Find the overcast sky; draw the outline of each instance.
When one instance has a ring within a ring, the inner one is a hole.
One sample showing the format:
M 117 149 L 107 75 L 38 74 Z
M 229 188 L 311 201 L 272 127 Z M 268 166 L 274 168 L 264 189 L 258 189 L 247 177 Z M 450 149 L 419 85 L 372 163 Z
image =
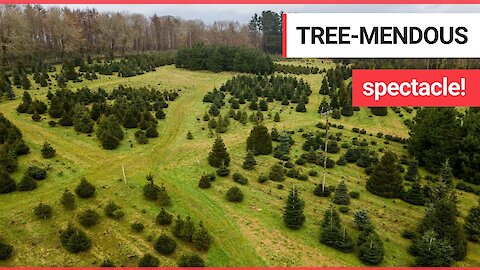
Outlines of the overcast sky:
M 215 21 L 226 20 L 230 21 L 235 20 L 243 23 L 248 22 L 252 15 L 263 10 L 267 10 L 291 12 L 454 12 L 463 13 L 480 12 L 480 5 L 251 5 L 185 5 L 169 5 L 165 4 L 149 5 L 104 5 L 100 4 L 94 5 L 87 5 L 71 4 L 66 6 L 73 8 L 81 8 L 93 7 L 99 11 L 127 11 L 133 13 L 140 13 L 149 16 L 154 14 L 161 15 L 168 15 L 177 16 L 186 19 L 199 19 L 209 24 Z

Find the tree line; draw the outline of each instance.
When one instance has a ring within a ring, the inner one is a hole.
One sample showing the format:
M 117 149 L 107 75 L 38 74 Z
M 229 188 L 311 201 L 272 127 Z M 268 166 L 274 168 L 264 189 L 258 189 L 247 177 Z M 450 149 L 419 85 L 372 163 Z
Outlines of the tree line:
M 100 55 L 112 58 L 116 55 L 124 56 L 132 53 L 153 50 L 157 51 L 174 50 L 184 47 L 191 47 L 197 43 L 220 44 L 257 48 L 269 53 L 281 54 L 281 16 L 273 11 L 266 11 L 259 15 L 252 16 L 252 22 L 248 24 L 243 24 L 233 21 L 218 21 L 208 25 L 199 20 L 186 20 L 176 17 L 155 15 L 148 17 L 141 14 L 113 12 L 100 12 L 93 8 L 79 9 L 72 9 L 65 7 L 44 7 L 40 5 L 0 5 L 0 41 L 2 45 L 0 52 L 0 66 L 12 66 L 16 60 L 20 59 L 26 62 L 39 58 L 48 59 L 55 61 L 74 56 Z

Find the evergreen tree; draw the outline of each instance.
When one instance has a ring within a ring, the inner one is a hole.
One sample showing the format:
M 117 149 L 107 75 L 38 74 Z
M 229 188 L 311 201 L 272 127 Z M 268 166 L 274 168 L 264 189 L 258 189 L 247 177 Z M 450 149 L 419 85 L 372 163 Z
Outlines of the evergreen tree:
M 17 188 L 20 191 L 31 191 L 35 189 L 36 189 L 37 185 L 36 181 L 29 175 L 25 173 L 21 181 L 18 183 Z
M 414 160 L 410 162 L 409 161 L 407 171 L 404 178 L 405 178 L 406 181 L 412 181 L 412 182 L 416 180 L 418 176 L 418 162 L 415 160 Z
M 160 109 L 156 111 L 155 116 L 158 120 L 166 119 L 165 118 L 166 116 L 162 109 Z
M 388 114 L 388 110 L 387 107 L 372 107 L 370 108 L 373 115 L 378 116 L 386 116 Z
M 354 245 L 354 243 L 352 239 L 345 228 L 343 228 L 340 233 L 339 237 L 336 239 L 335 244 L 335 249 L 347 253 L 353 251 Z
M 415 262 L 416 266 L 443 267 L 447 266 L 451 266 L 454 262 L 454 249 L 449 245 L 448 241 L 438 238 L 434 231 L 426 231 L 421 239 L 416 242 L 413 249 L 416 258 Z
M 159 214 L 157 215 L 156 219 L 156 223 L 160 225 L 170 225 L 172 222 L 172 218 L 173 216 L 163 208 L 162 208 Z
M 211 187 L 211 181 L 210 177 L 206 176 L 207 175 L 202 175 L 202 177 L 200 178 L 198 186 L 203 189 L 207 189 Z
M 330 91 L 329 86 L 328 88 L 328 84 L 327 77 L 325 76 L 322 81 L 322 83 L 319 93 L 322 95 L 329 95 Z
M 453 258 L 459 262 L 465 258 L 467 250 L 467 239 L 463 228 L 458 220 L 458 214 L 456 194 L 452 188 L 444 185 L 443 183 L 439 183 L 431 188 L 435 193 L 431 195 L 432 202 L 427 208 L 425 214 L 418 227 L 418 232 L 422 235 L 431 230 L 435 232 L 437 238 L 446 241 L 453 249 Z
M 176 244 L 175 240 L 163 233 L 159 236 L 154 245 L 155 250 L 161 254 L 164 255 L 169 255 L 173 253 L 176 248 L 177 244 Z
M 356 211 L 354 215 L 354 221 L 360 231 L 363 231 L 368 226 L 372 226 L 371 223 L 370 219 L 368 215 L 368 212 L 364 210 L 358 210 L 360 211 Z
M 208 251 L 209 248 L 212 241 L 212 238 L 208 232 L 204 227 L 202 222 L 200 222 L 198 227 L 195 231 L 192 237 L 192 242 L 196 249 L 200 251 Z
M 77 253 L 82 252 L 88 250 L 91 246 L 91 239 L 81 230 L 71 224 L 69 224 L 67 228 L 61 232 L 60 237 L 60 241 L 63 247 L 68 251 L 72 253 Z
M 32 118 L 33 121 L 38 122 L 41 120 L 41 115 L 36 111 L 38 110 L 35 110 L 31 118 Z
M 228 166 L 230 162 L 230 158 L 224 143 L 221 137 L 217 137 L 213 145 L 212 150 L 209 154 L 208 159 L 208 163 L 213 167 L 220 167 L 223 163 L 223 165 Z
M 54 157 L 56 153 L 56 150 L 47 142 L 45 142 L 42 147 L 41 151 L 43 158 L 47 159 L 50 158 Z
M 364 264 L 369 265 L 376 265 L 380 264 L 383 260 L 384 256 L 384 248 L 383 243 L 377 234 L 371 234 L 364 243 L 360 245 L 358 255 L 360 259 Z
M 440 170 L 440 181 L 449 188 L 452 188 L 453 186 L 453 174 L 452 169 L 450 166 L 448 159 L 443 163 L 443 164 Z
M 328 112 L 329 110 L 330 112 L 330 106 L 327 101 L 326 98 L 323 98 L 322 101 L 319 106 L 318 111 L 319 114 L 323 114 Z
M 95 210 L 89 209 L 80 213 L 78 217 L 78 220 L 81 225 L 88 228 L 94 226 L 98 224 L 100 217 L 100 216 Z
M 146 253 L 139 261 L 138 266 L 141 267 L 158 267 L 160 263 L 158 259 L 150 254 Z
M 342 180 L 336 188 L 334 196 L 333 201 L 335 204 L 344 205 L 349 205 L 350 203 L 350 198 L 347 187 L 345 183 L 346 182 Z
M 11 257 L 13 250 L 13 246 L 10 245 L 4 242 L 0 239 L 0 261 L 3 261 L 8 259 Z
M 68 111 L 64 111 L 59 121 L 57 122 L 62 126 L 72 126 L 73 124 L 73 118 L 71 114 L 72 113 Z
M 80 183 L 75 189 L 75 193 L 81 198 L 90 198 L 94 196 L 96 188 L 89 182 L 88 182 L 86 178 L 82 178 Z
M 378 164 L 374 168 L 372 173 L 367 181 L 367 190 L 373 194 L 383 197 L 390 198 L 396 198 L 400 197 L 403 189 L 403 180 L 398 170 L 397 163 L 397 159 L 396 155 L 392 152 L 388 151 L 384 155 Z
M 280 115 L 277 111 L 274 116 L 274 122 L 280 122 L 281 121 L 280 116 Z
M 132 110 L 128 110 L 125 114 L 123 121 L 123 125 L 124 127 L 129 129 L 134 128 L 136 128 L 138 124 L 137 114 Z
M 65 210 L 74 210 L 76 207 L 74 195 L 67 189 L 66 189 L 63 194 L 60 202 Z
M 464 229 L 468 237 L 468 239 L 474 242 L 479 242 L 480 240 L 480 205 L 477 205 L 477 206 L 470 208 L 466 217 L 465 216 Z
M 226 194 L 227 201 L 232 202 L 242 202 L 244 198 L 244 196 L 241 190 L 237 187 L 233 187 L 229 189 Z
M 424 190 L 419 181 L 420 180 L 416 180 L 408 191 L 403 191 L 402 194 L 402 199 L 407 202 L 414 205 L 418 205 L 422 206 L 425 205 L 426 201 Z
M 256 160 L 255 159 L 254 155 L 252 151 L 247 151 L 247 155 L 245 157 L 244 162 L 242 166 L 244 169 L 249 170 L 253 169 L 257 164 Z
M 187 134 L 187 140 L 193 140 L 194 138 L 193 134 L 189 131 Z
M 283 220 L 285 224 L 288 228 L 296 230 L 302 226 L 305 221 L 304 208 L 304 202 L 298 195 L 298 191 L 296 188 L 292 188 L 287 199 L 285 207 L 283 216 Z
M 337 239 L 339 239 L 341 235 L 341 228 L 340 219 L 338 213 L 334 207 L 330 206 L 325 212 L 323 221 L 321 227 L 320 242 L 330 247 L 335 247 Z
M 300 103 L 299 101 L 295 109 L 297 113 L 298 112 L 307 112 L 307 110 L 305 106 L 305 102 L 302 100 L 300 100 Z
M 34 209 L 34 213 L 38 218 L 43 219 L 49 219 L 52 215 L 52 211 L 53 213 L 52 207 L 48 205 L 43 203 L 39 203 Z
M 271 136 L 269 133 L 267 128 L 263 125 L 258 124 L 252 129 L 248 138 L 247 139 L 247 151 L 252 151 L 256 155 L 267 155 L 271 153 L 273 149 Z
M 10 175 L 7 171 L 3 166 L 0 166 L 0 194 L 10 193 L 11 192 L 15 191 L 17 187 L 16 182 L 12 179 Z
M 158 194 L 158 202 L 160 206 L 169 206 L 171 203 L 171 198 L 168 193 L 166 189 L 163 185 L 161 185 Z
M 90 116 L 90 115 L 87 109 L 83 106 L 79 104 L 75 105 L 73 121 L 74 127 L 76 131 L 83 133 L 92 133 L 94 128 L 94 123 Z
M 282 165 L 278 163 L 275 163 L 271 168 L 269 175 L 269 179 L 273 181 L 281 182 L 285 180 L 285 175 L 284 170 Z
M 205 262 L 204 261 L 199 255 L 195 254 L 188 254 L 190 255 L 185 254 L 181 256 L 178 261 L 177 264 L 179 267 L 203 267 L 205 266 Z
M 146 129 L 145 133 L 147 138 L 155 138 L 159 136 L 159 134 L 157 130 L 154 126 L 150 126 Z
M 143 188 L 143 193 L 144 197 L 148 200 L 155 201 L 159 198 L 158 197 L 160 191 L 160 187 L 154 183 L 154 180 L 152 175 L 147 175 L 146 180 L 147 178 L 147 183 Z
M 121 140 L 123 139 L 124 135 L 123 131 L 117 119 L 114 115 L 109 115 L 107 118 L 102 116 L 96 130 L 96 136 L 100 141 L 104 149 L 115 149 L 119 145 Z

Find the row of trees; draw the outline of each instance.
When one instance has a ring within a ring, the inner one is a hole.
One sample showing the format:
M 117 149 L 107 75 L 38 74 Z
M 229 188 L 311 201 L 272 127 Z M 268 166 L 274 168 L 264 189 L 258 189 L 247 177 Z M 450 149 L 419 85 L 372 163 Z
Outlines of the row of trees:
M 197 44 L 192 47 L 186 47 L 179 50 L 176 55 L 175 63 L 177 67 L 193 70 L 209 70 L 214 72 L 227 71 L 233 71 L 258 74 L 268 74 L 274 72 L 274 67 L 273 62 L 269 56 L 255 49 L 229 46 L 222 46 L 218 45 L 206 46 L 202 44 Z
M 22 59 L 29 61 L 38 57 L 56 59 L 67 57 L 83 55 L 102 55 L 110 57 L 114 55 L 124 55 L 134 52 L 141 52 L 151 50 L 174 50 L 184 47 L 191 47 L 197 43 L 220 44 L 260 48 L 269 53 L 281 53 L 281 22 L 280 15 L 272 11 L 263 12 L 260 16 L 256 15 L 249 25 L 231 21 L 214 22 L 210 26 L 199 20 L 185 20 L 176 17 L 155 15 L 148 17 L 141 14 L 113 12 L 100 12 L 93 8 L 79 9 L 72 9 L 64 7 L 45 7 L 38 5 L 0 5 L 0 38 L 4 45 L 0 51 L 0 65 L 12 65 L 14 60 Z

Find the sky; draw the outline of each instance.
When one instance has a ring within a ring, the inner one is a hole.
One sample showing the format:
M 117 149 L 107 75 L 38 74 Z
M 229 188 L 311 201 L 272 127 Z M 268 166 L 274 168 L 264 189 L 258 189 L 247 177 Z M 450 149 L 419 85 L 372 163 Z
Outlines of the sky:
M 79 4 L 71 4 L 67 5 L 62 5 L 72 8 L 94 8 L 101 11 L 140 13 L 147 16 L 158 15 L 170 15 L 187 19 L 198 19 L 210 24 L 216 21 L 237 21 L 243 23 L 248 22 L 254 13 L 259 13 L 264 10 L 282 11 L 289 12 L 391 12 L 440 12 L 467 13 L 476 12 L 480 13 L 480 5 L 260 5 L 235 5 L 231 4 L 219 5 L 183 5 L 161 4 L 153 5 L 147 4 L 139 5 L 117 5 L 97 4 L 93 5 Z M 43 5 L 47 7 L 53 5 Z

